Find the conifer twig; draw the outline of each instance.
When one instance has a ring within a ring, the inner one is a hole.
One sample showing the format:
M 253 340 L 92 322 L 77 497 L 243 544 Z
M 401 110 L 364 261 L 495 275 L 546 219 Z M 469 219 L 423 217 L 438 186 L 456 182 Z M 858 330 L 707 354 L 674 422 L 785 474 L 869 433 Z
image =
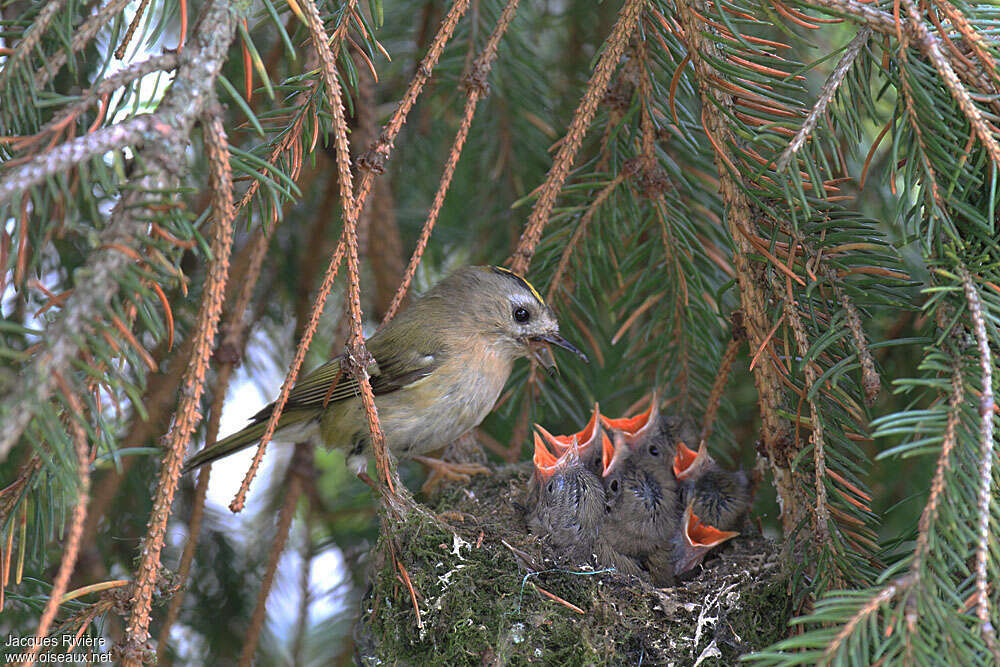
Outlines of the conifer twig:
M 548 301 L 552 300 L 562 280 L 568 266 L 573 250 L 583 237 L 596 211 L 625 179 L 625 172 L 620 173 L 600 191 L 589 205 L 576 227 L 572 236 L 564 248 L 552 280 L 546 297 Z
M 854 37 L 846 47 L 840 59 L 821 89 L 819 97 L 799 129 L 775 162 L 775 170 L 780 173 L 785 169 L 795 154 L 804 144 L 826 110 L 829 103 L 833 98 L 854 62 L 868 41 L 872 31 L 869 26 L 862 26 Z
M 942 52 L 938 40 L 932 35 L 923 21 L 916 7 L 911 0 L 902 0 L 911 19 L 909 24 L 916 37 L 920 42 L 921 50 L 934 66 L 945 85 L 956 101 L 992 160 L 996 168 L 1000 169 L 1000 145 L 990 126 L 982 116 L 982 114 L 957 76 L 949 61 Z
M 951 381 L 952 390 L 949 399 L 949 407 L 947 421 L 941 448 L 937 461 L 934 475 L 931 482 L 929 497 L 922 511 L 918 524 L 918 533 L 913 560 L 910 565 L 913 585 L 918 587 L 923 574 L 924 560 L 929 552 L 931 543 L 930 534 L 938 515 L 939 504 L 945 488 L 945 476 L 951 467 L 951 453 L 956 443 L 956 431 L 961 414 L 960 410 L 964 399 L 964 388 L 960 368 L 956 367 L 953 371 Z M 912 635 L 916 630 L 917 616 L 915 605 L 905 611 L 908 630 Z M 907 638 L 908 646 L 911 638 Z
M 625 0 L 614 27 L 604 46 L 602 53 L 560 146 L 516 247 L 507 263 L 513 272 L 522 274 L 526 272 L 558 196 L 572 168 L 577 154 L 600 102 L 606 91 L 611 78 L 638 23 L 645 0 Z
M 73 32 L 73 36 L 69 48 L 70 53 L 75 53 L 86 47 L 102 29 L 111 23 L 112 17 L 119 13 L 128 5 L 131 0 L 109 0 L 108 4 L 101 8 Z M 50 79 L 56 75 L 69 58 L 65 48 L 49 56 L 35 75 L 35 86 L 40 89 L 47 84 Z
M 65 171 L 90 158 L 101 155 L 109 151 L 144 142 L 163 142 L 171 140 L 169 135 L 175 131 L 172 126 L 164 122 L 155 114 L 145 114 L 80 137 L 39 155 L 27 163 L 10 170 L 0 181 L 0 203 L 16 195 L 22 194 L 51 176 Z
M 402 303 L 427 244 L 449 188 L 458 161 L 461 155 L 478 104 L 481 98 L 488 94 L 487 76 L 496 57 L 500 40 L 513 19 L 519 0 L 508 0 L 483 50 L 475 60 L 471 62 L 465 77 L 466 101 L 462 119 L 451 148 L 431 207 L 399 286 L 383 318 L 383 325 L 392 319 Z
M 50 23 L 56 15 L 66 4 L 68 0 L 50 0 L 34 18 L 27 32 L 19 42 L 8 57 L 0 73 L 0 91 L 5 87 L 19 63 L 32 51 L 41 39 Z
M 214 235 L 211 248 L 212 258 L 197 318 L 192 361 L 186 372 L 174 423 L 163 444 L 166 452 L 135 579 L 136 585 L 132 600 L 132 608 L 123 640 L 126 667 L 137 667 L 142 664 L 149 628 L 153 591 L 160 571 L 160 557 L 173 498 L 177 487 L 188 442 L 202 416 L 198 412 L 205 385 L 209 362 L 223 306 L 233 240 L 233 227 L 235 214 L 228 144 L 221 116 L 221 108 L 216 107 L 206 112 L 203 135 L 210 166 L 213 194 Z
M 77 457 L 77 471 L 79 487 L 77 503 L 73 511 L 72 520 L 61 563 L 36 632 L 36 640 L 32 645 L 26 667 L 34 664 L 34 658 L 43 646 L 42 639 L 46 637 L 50 626 L 54 619 L 75 567 L 80 548 L 90 491 L 90 461 L 87 444 L 87 435 L 80 421 L 85 413 L 77 395 L 66 385 L 62 392 L 74 413 L 68 416 L 69 426 L 72 434 Z M 59 382 L 65 386 L 65 381 L 60 377 Z
M 978 348 L 982 382 L 978 411 L 980 418 L 980 455 L 978 463 L 979 481 L 975 582 L 977 593 L 976 612 L 981 624 L 981 632 L 986 643 L 996 660 L 1000 661 L 1000 650 L 990 616 L 988 585 L 988 567 L 990 555 L 990 530 L 994 453 L 994 423 L 993 360 L 979 293 L 967 269 L 961 265 L 959 272 L 963 284 L 970 317 Z

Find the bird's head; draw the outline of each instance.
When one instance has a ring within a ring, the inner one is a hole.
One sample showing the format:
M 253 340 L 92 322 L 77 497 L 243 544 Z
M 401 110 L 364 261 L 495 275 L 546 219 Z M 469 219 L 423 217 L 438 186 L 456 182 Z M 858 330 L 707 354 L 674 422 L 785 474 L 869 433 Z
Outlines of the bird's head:
M 560 446 L 549 433 L 536 431 L 534 435 L 535 453 L 534 458 L 536 479 L 539 486 L 539 503 L 552 513 L 550 520 L 554 523 L 580 530 L 594 530 L 603 513 L 604 495 L 599 480 L 583 465 L 575 435 L 568 448 L 557 457 L 551 452 Z
M 717 465 L 714 459 L 708 452 L 705 442 L 702 441 L 697 452 L 693 451 L 682 442 L 678 442 L 673 464 L 673 470 L 676 478 L 682 481 L 686 480 L 694 482 L 708 471 L 714 469 Z
M 711 550 L 732 538 L 740 534 L 735 531 L 723 531 L 702 522 L 700 518 L 693 512 L 693 505 L 689 502 L 684 513 L 680 528 L 681 535 L 675 554 L 675 575 L 681 575 L 697 566 Z
M 445 280 L 435 290 L 438 296 L 446 300 L 446 305 L 460 326 L 470 334 L 481 336 L 513 358 L 532 355 L 550 372 L 554 372 L 556 365 L 547 344 L 553 344 L 572 352 L 586 362 L 587 356 L 560 335 L 558 322 L 554 313 L 534 287 L 521 276 L 503 267 L 490 266 L 486 267 L 470 267 L 457 272 Z

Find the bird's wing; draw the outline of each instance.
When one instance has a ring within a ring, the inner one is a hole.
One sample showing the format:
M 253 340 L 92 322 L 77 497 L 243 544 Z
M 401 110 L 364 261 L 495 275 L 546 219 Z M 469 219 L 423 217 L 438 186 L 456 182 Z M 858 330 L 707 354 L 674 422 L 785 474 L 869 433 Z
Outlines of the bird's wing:
M 298 409 L 322 408 L 329 404 L 360 395 L 359 385 L 345 362 L 345 358 L 341 355 L 318 367 L 298 381 L 289 394 L 285 410 Z M 405 387 L 430 375 L 441 363 L 439 349 L 428 351 L 406 350 L 401 353 L 389 353 L 376 343 L 371 350 L 376 362 L 368 366 L 369 382 L 374 395 L 382 395 Z M 269 418 L 273 403 L 253 417 L 258 421 Z

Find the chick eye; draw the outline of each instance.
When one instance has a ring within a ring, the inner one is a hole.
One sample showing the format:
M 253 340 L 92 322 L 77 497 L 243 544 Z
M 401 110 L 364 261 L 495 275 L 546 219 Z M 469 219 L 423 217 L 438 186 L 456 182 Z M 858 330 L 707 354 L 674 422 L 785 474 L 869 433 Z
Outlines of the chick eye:
M 653 456 L 659 456 L 660 453 L 658 447 L 655 445 L 650 445 L 649 449 L 649 453 Z
M 613 493 L 617 493 L 619 487 L 619 483 L 617 479 L 613 479 L 610 483 L 610 489 Z
M 513 316 L 515 320 L 519 323 L 526 323 L 530 318 L 530 313 L 526 308 L 522 307 L 516 307 L 513 311 Z
M 553 483 L 550 481 L 547 485 L 547 491 L 550 493 L 552 493 L 554 489 Z

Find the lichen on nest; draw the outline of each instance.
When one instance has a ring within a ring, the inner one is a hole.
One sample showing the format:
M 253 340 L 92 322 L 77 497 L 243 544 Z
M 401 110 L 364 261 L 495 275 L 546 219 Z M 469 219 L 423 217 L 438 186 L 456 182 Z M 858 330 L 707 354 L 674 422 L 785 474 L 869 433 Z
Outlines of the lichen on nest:
M 414 586 L 420 611 L 419 625 L 409 591 L 399 577 L 381 537 L 372 566 L 371 588 L 364 599 L 356 636 L 358 657 L 363 664 L 444 664 L 508 665 L 529 664 L 592 665 L 602 664 L 693 665 L 732 664 L 738 656 L 759 649 L 784 636 L 789 614 L 787 588 L 774 543 L 759 536 L 741 536 L 708 560 L 696 576 L 671 588 L 658 589 L 637 579 L 583 566 L 569 567 L 554 561 L 544 542 L 527 533 L 524 514 L 524 492 L 531 464 L 504 466 L 491 476 L 474 478 L 470 484 L 448 487 L 424 502 L 442 520 L 438 523 L 414 512 L 392 526 L 397 553 Z

